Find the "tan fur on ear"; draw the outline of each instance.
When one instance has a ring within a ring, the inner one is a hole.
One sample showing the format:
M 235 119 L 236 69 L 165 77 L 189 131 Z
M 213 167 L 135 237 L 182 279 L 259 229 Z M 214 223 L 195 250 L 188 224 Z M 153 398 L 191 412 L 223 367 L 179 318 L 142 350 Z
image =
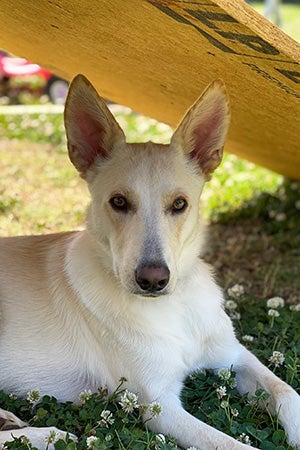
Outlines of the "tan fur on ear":
M 118 141 L 125 141 L 124 133 L 107 107 L 105 102 L 98 94 L 90 82 L 84 76 L 79 74 L 71 82 L 66 102 L 64 117 L 69 155 L 72 162 L 83 178 L 85 178 L 88 170 L 92 167 L 96 159 L 103 158 L 107 158 L 113 147 Z
M 209 179 L 212 173 L 218 166 L 222 159 L 223 149 L 230 121 L 229 104 L 226 92 L 225 86 L 222 80 L 216 80 L 211 83 L 185 115 L 172 136 L 171 144 L 180 147 L 184 152 L 189 154 L 192 159 L 196 160 L 203 174 Z

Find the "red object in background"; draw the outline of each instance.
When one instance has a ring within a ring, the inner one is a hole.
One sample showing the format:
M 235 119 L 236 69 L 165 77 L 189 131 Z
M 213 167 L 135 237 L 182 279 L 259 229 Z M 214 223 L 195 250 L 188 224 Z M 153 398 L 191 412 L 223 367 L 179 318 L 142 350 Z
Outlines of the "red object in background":
M 60 104 L 64 103 L 67 93 L 68 87 L 68 83 L 64 80 L 54 75 L 50 72 L 37 64 L 30 62 L 23 58 L 9 56 L 6 52 L 0 50 L 0 78 L 6 82 L 13 78 L 22 77 L 39 76 L 45 83 L 45 92 L 53 103 Z

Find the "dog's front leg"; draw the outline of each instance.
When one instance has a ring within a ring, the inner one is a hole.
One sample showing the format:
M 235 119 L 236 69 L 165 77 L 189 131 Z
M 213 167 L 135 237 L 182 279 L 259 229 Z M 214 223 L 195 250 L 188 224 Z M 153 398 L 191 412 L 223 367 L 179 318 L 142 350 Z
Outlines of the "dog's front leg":
M 68 437 L 76 442 L 77 438 L 73 434 L 62 431 L 54 427 L 25 427 L 18 429 L 12 429 L 4 431 L 0 431 L 0 450 L 1 450 L 6 442 L 10 442 L 17 438 L 24 437 L 28 439 L 32 445 L 34 447 L 40 450 L 54 450 L 54 443 L 59 439 L 66 440 L 68 434 Z
M 59 439 L 65 440 L 67 436 L 67 433 L 54 427 L 45 427 L 43 428 L 31 427 L 26 423 L 21 420 L 11 412 L 4 410 L 0 408 L 0 450 L 4 447 L 5 442 L 9 442 L 14 440 L 14 438 L 24 437 L 28 438 L 32 445 L 40 450 L 54 450 L 54 445 L 52 445 L 51 441 L 55 441 Z M 73 440 L 77 440 L 76 436 L 69 434 L 69 437 Z
M 270 411 L 274 414 L 278 413 L 279 420 L 286 432 L 291 445 L 296 448 L 300 448 L 300 396 L 291 387 L 276 376 L 266 367 L 250 352 L 240 344 L 240 350 L 239 357 L 234 367 L 237 377 L 238 389 L 241 394 L 247 393 L 254 394 L 257 388 L 261 387 L 270 395 L 269 404 Z
M 149 428 L 154 432 L 172 436 L 176 438 L 178 444 L 184 448 L 195 447 L 205 450 L 253 450 L 253 448 L 238 441 L 197 419 L 190 414 L 182 407 L 179 396 L 170 393 L 158 399 L 162 407 L 162 413 L 159 417 L 151 419 L 148 423 Z

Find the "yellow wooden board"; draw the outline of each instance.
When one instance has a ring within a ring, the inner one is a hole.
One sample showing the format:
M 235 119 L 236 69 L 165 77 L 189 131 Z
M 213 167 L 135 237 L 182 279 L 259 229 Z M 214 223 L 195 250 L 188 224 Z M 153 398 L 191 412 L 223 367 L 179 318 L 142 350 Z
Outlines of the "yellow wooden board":
M 103 96 L 174 126 L 189 105 L 194 101 L 209 82 L 218 77 L 225 79 L 231 100 L 232 110 L 232 123 L 226 149 L 241 156 L 293 178 L 300 178 L 300 46 L 286 35 L 255 12 L 243 0 L 25 0 L 1 0 L 0 14 L 1 30 L 0 46 L 16 54 L 38 63 L 69 80 L 77 73 L 84 73 L 92 82 Z

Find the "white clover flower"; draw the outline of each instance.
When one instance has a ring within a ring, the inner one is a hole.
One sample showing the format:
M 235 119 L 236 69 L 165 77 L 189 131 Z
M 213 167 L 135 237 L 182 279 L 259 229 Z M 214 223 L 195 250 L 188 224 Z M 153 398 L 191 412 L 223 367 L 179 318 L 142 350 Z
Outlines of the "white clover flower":
M 280 315 L 278 311 L 274 309 L 269 309 L 268 311 L 268 315 L 272 317 L 279 317 Z
M 226 400 L 223 400 L 220 404 L 221 408 L 225 409 L 228 408 L 229 404 L 230 403 Z
M 280 307 L 284 307 L 285 303 L 284 299 L 276 296 L 277 297 L 273 297 L 267 300 L 267 307 L 272 309 L 276 309 Z
M 39 390 L 32 390 L 28 392 L 26 398 L 32 405 L 34 405 L 39 401 L 41 397 L 40 392 Z
M 148 409 L 152 417 L 153 418 L 157 417 L 161 415 L 163 410 L 162 406 L 157 402 L 153 402 L 148 405 Z
M 79 399 L 82 404 L 86 403 L 86 401 L 87 401 L 92 397 L 92 393 L 90 389 L 89 390 L 85 390 L 80 393 L 79 395 Z
M 240 320 L 241 318 L 241 317 L 240 313 L 239 313 L 235 311 L 233 313 L 232 311 L 229 315 L 232 320 Z
M 237 440 L 244 443 L 248 445 L 251 445 L 252 443 L 252 441 L 251 441 L 249 436 L 244 433 L 243 433 L 237 437 Z
M 299 187 L 300 189 L 300 183 L 296 181 L 294 181 L 290 184 L 290 188 L 293 190 L 298 190 Z
M 233 417 L 238 417 L 239 415 L 239 411 L 236 409 L 231 409 L 231 413 Z
M 283 212 L 279 212 L 281 213 L 277 213 L 275 217 L 275 220 L 279 222 L 282 222 L 286 220 L 286 218 L 287 218 L 285 213 Z
M 225 302 L 225 308 L 229 311 L 234 311 L 236 310 L 238 305 L 237 304 L 236 302 L 232 300 L 229 300 Z
M 162 434 L 157 434 L 155 437 L 156 443 L 154 448 L 156 449 L 154 450 L 161 450 L 163 444 L 163 446 L 168 443 L 167 442 L 166 437 Z
M 53 429 L 51 430 L 50 430 L 49 434 L 46 438 L 45 436 L 45 442 L 49 444 L 53 444 L 57 442 L 60 438 L 60 434 L 57 430 Z
M 236 387 L 237 386 L 237 382 L 235 377 L 234 377 L 230 379 L 229 382 L 229 387 L 232 389 Z
M 280 200 L 285 201 L 287 200 L 287 195 L 286 190 L 283 186 L 282 188 L 280 188 L 278 192 Z
M 236 284 L 230 288 L 228 288 L 227 293 L 231 298 L 239 299 L 237 298 L 239 298 L 245 293 L 244 288 L 243 286 L 239 284 Z
M 278 351 L 273 351 L 273 353 L 269 358 L 269 360 L 276 368 L 283 364 L 285 360 L 285 358 L 284 354 Z
M 90 436 L 86 438 L 86 441 L 87 449 L 93 449 L 96 444 L 99 440 L 96 436 Z
M 164 444 L 166 443 L 166 439 L 164 435 L 162 434 L 157 434 L 156 436 L 156 440 L 158 443 L 162 443 Z
M 291 305 L 289 309 L 292 311 L 296 311 L 294 312 L 300 311 L 300 303 L 293 305 Z
M 257 399 L 254 397 L 250 398 L 249 399 L 248 397 L 247 402 L 250 406 L 256 406 L 257 404 Z
M 222 368 L 218 370 L 218 376 L 221 380 L 226 381 L 228 381 L 231 377 L 231 370 L 227 368 Z
M 132 413 L 135 408 L 139 408 L 138 399 L 137 395 L 131 392 L 126 389 L 122 394 L 120 398 L 119 403 L 124 411 L 128 413 Z
M 227 391 L 226 386 L 221 386 L 217 388 L 216 391 L 218 399 L 220 399 L 224 397 L 225 395 L 226 397 Z
M 254 338 L 253 336 L 249 335 L 244 335 L 243 337 L 242 335 L 242 340 L 245 342 L 253 342 Z
M 100 415 L 101 419 L 102 418 L 99 422 L 98 420 L 98 425 L 101 427 L 105 427 L 107 428 L 114 423 L 115 419 L 114 421 L 113 414 L 108 410 L 103 410 Z
M 13 393 L 11 393 L 10 392 L 9 397 L 11 400 L 16 400 L 17 399 L 17 395 Z

